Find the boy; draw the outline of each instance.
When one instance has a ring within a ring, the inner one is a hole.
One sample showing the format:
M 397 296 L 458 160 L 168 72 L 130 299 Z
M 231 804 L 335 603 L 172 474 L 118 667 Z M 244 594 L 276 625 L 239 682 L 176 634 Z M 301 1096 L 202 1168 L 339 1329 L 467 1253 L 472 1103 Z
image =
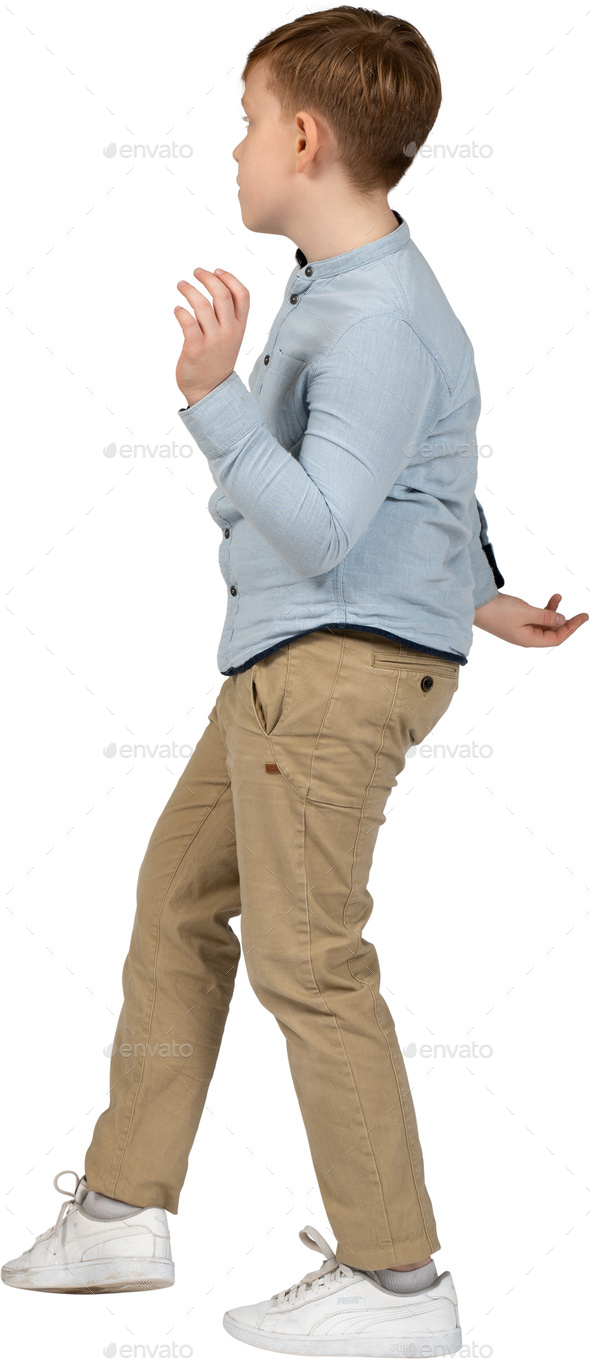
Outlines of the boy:
M 377 952 L 362 933 L 374 903 L 366 887 L 379 825 L 409 745 L 421 742 L 448 709 L 470 649 L 473 623 L 517 645 L 558 645 L 589 617 L 557 615 L 558 594 L 541 610 L 506 594 L 475 493 L 479 394 L 471 344 L 401 218 L 386 201 L 436 120 L 441 96 L 435 57 L 413 25 L 377 12 L 345 6 L 300 17 L 263 38 L 250 53 L 243 75 L 248 133 L 236 150 L 243 221 L 250 230 L 284 235 L 296 243 L 296 263 L 266 345 L 245 386 L 234 370 L 248 315 L 248 292 L 228 271 L 195 269 L 214 305 L 186 281 L 177 285 L 194 312 L 175 308 L 185 338 L 176 377 L 187 404 L 179 415 L 208 459 L 216 487 L 208 506 L 221 531 L 220 566 L 229 590 L 218 659 L 224 682 L 197 747 L 152 834 L 139 875 L 137 913 L 123 975 L 124 1003 L 115 1037 L 111 1104 L 98 1120 L 82 1177 L 52 1230 L 2 1272 L 14 1286 L 69 1291 L 115 1291 L 166 1286 L 174 1280 L 165 1210 L 175 1212 L 230 1004 L 241 946 L 228 921 L 240 912 L 242 945 L 250 982 L 281 1027 L 327 1215 L 338 1240 L 334 1254 L 313 1226 L 299 1232 L 304 1243 L 326 1255 L 321 1268 L 269 1299 L 225 1313 L 226 1330 L 253 1345 L 287 1353 L 369 1355 L 452 1354 L 462 1342 L 451 1274 L 438 1275 L 431 1256 L 439 1247 L 408 1083 L 391 1016 L 380 991 Z M 149 1055 L 172 1032 L 176 1047 L 165 1063 Z M 131 1037 L 140 1049 L 124 1059 L 120 1049 Z

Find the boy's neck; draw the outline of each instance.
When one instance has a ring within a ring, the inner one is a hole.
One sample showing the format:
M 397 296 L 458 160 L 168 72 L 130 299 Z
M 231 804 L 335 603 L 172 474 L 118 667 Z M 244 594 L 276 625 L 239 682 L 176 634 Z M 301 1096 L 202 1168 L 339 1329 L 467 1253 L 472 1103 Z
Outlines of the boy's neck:
M 398 228 L 399 223 L 390 204 L 386 203 L 370 214 L 359 214 L 358 220 L 353 221 L 348 213 L 341 221 L 336 214 L 333 221 L 306 222 L 296 236 L 291 230 L 286 233 L 303 253 L 309 262 L 314 262 L 335 257 L 382 238 Z

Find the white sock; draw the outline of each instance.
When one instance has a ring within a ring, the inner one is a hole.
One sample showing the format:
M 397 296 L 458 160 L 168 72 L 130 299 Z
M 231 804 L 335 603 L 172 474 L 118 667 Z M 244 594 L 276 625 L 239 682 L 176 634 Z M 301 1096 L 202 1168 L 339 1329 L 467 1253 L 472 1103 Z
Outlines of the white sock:
M 125 1217 L 144 1210 L 142 1208 L 106 1196 L 95 1191 L 89 1191 L 84 1198 L 82 1206 L 84 1210 L 91 1217 L 102 1220 L 112 1220 Z
M 433 1285 L 437 1278 L 437 1270 L 434 1261 L 430 1261 L 428 1264 L 413 1270 L 403 1271 L 384 1269 L 375 1270 L 381 1284 L 390 1291 L 403 1294 L 421 1291 Z

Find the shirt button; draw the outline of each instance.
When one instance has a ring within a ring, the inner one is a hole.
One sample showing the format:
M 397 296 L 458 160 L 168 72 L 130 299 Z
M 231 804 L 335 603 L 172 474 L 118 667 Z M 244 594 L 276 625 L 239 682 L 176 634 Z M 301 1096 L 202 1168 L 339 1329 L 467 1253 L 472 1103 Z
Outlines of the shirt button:
M 290 301 L 292 304 L 296 304 L 298 300 L 298 295 L 294 293 L 290 295 Z
M 237 595 L 237 590 L 235 586 L 231 586 L 230 589 L 230 593 L 233 597 Z
M 432 677 L 428 675 L 423 677 L 421 683 L 421 687 L 424 691 L 428 691 L 433 687 L 434 681 Z
M 224 531 L 224 536 L 226 539 L 230 537 L 230 531 L 227 527 Z
M 264 357 L 264 364 L 267 366 L 270 360 L 270 355 L 268 354 L 267 353 Z
M 308 266 L 305 270 L 305 274 L 308 278 L 309 277 L 313 274 L 313 268 L 312 266 Z

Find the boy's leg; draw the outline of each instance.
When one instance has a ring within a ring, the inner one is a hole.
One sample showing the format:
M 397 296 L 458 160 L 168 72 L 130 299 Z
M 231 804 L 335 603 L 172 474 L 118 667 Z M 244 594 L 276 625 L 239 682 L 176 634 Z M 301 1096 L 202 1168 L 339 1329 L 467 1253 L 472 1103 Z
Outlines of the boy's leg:
M 459 664 L 417 653 L 374 633 L 317 631 L 295 640 L 238 675 L 217 706 L 232 784 L 240 881 L 242 946 L 250 980 L 260 1000 L 275 1016 L 286 1039 L 288 1058 L 327 1215 L 337 1238 L 337 1260 L 367 1270 L 419 1262 L 440 1246 L 427 1190 L 413 1104 L 391 1014 L 381 993 L 379 965 L 374 946 L 362 935 L 374 903 L 366 885 L 386 802 L 411 744 L 423 740 L 448 707 L 458 686 Z
M 153 830 L 139 874 L 136 912 L 129 951 L 123 969 L 124 1002 L 116 1030 L 111 1066 L 110 1106 L 98 1119 L 84 1165 L 89 1189 L 138 1206 L 159 1206 L 174 1212 L 215 1064 L 231 999 L 241 946 L 228 921 L 241 911 L 231 789 L 225 750 L 214 707 L 195 751 Z M 230 681 L 225 681 L 217 701 Z

